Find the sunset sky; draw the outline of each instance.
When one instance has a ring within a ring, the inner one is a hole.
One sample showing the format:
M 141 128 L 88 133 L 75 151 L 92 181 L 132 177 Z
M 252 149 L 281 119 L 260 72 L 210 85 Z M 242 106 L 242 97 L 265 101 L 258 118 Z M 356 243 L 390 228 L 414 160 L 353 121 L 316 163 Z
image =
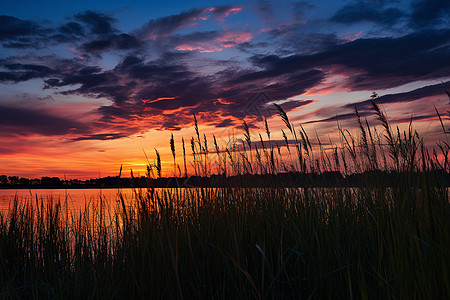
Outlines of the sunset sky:
M 407 124 L 413 116 L 414 126 L 430 144 L 443 136 L 434 106 L 445 116 L 444 123 L 449 127 L 449 99 L 444 91 L 450 90 L 450 0 L 387 1 L 383 0 L 349 1 L 37 1 L 22 1 L 3 1 L 0 16 L 0 174 L 34 177 L 53 176 L 84 179 L 118 174 L 121 164 L 128 175 L 130 169 L 144 176 L 146 160 L 143 149 L 153 160 L 155 147 L 161 152 L 164 164 L 171 164 L 169 140 L 173 132 L 178 149 L 183 136 L 188 141 L 193 134 L 193 115 L 197 116 L 200 128 L 209 138 L 214 133 L 224 145 L 230 134 L 240 135 L 243 120 L 247 121 L 253 134 L 264 132 L 261 116 L 266 116 L 274 133 L 283 127 L 272 102 L 280 104 L 295 124 L 301 124 L 315 137 L 315 131 L 327 141 L 329 135 L 336 143 L 336 118 L 346 128 L 356 131 L 354 106 L 375 126 L 377 121 L 371 108 L 371 93 L 376 92 L 393 125 Z M 166 176 L 172 169 L 167 167 Z

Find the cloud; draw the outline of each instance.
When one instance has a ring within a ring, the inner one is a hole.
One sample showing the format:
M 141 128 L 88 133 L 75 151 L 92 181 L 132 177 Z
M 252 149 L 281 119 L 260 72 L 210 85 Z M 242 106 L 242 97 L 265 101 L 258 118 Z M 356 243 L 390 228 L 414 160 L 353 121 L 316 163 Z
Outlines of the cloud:
M 344 105 L 345 108 L 352 108 L 356 105 L 359 110 L 368 110 L 372 109 L 372 101 L 379 103 L 385 104 L 394 103 L 401 103 L 410 102 L 429 97 L 440 95 L 444 95 L 446 90 L 450 89 L 450 81 L 449 81 L 438 84 L 430 85 L 412 90 L 407 92 L 398 93 L 382 95 L 375 100 L 369 99 L 356 103 Z
M 58 30 L 60 33 L 65 35 L 72 36 L 78 36 L 78 37 L 86 35 L 85 34 L 85 30 L 83 26 L 76 22 L 69 22 L 64 25 L 59 27 Z
M 275 55 L 251 57 L 256 69 L 244 70 L 237 67 L 211 75 L 200 74 L 187 65 L 181 64 L 178 56 L 170 53 L 163 56 L 166 58 L 149 61 L 142 57 L 133 55 L 127 56 L 112 70 L 106 71 L 94 66 L 83 68 L 76 66 L 46 81 L 49 87 L 73 86 L 77 84 L 82 86 L 63 92 L 69 94 L 79 94 L 92 97 L 104 97 L 114 100 L 114 106 L 103 106 L 98 111 L 101 116 L 100 123 L 96 125 L 103 130 L 109 130 L 120 127 L 120 132 L 131 134 L 147 128 L 153 128 L 178 130 L 191 122 L 191 114 L 202 114 L 204 122 L 216 126 L 222 126 L 239 123 L 242 118 L 253 117 L 257 114 L 272 115 L 267 105 L 270 101 L 285 100 L 304 93 L 320 84 L 329 74 L 312 66 L 333 67 L 337 65 L 345 67 L 340 69 L 346 72 L 351 69 L 359 70 L 355 76 L 360 79 L 363 73 L 376 84 L 370 86 L 380 86 L 379 76 L 369 77 L 377 67 L 369 60 L 371 53 L 387 52 L 407 41 L 402 47 L 409 47 L 418 53 L 425 52 L 439 44 L 422 38 L 425 34 L 394 39 L 366 39 L 348 43 L 334 45 L 324 51 L 310 55 L 294 55 L 283 58 Z M 385 74 L 381 77 L 389 75 L 394 78 L 414 75 L 410 67 L 405 70 L 392 68 L 397 73 Z M 287 110 L 296 109 L 312 102 L 292 101 L 283 102 Z M 262 91 L 270 95 L 271 100 L 254 102 L 253 99 Z M 367 60 L 357 57 L 360 50 L 369 54 Z M 369 49 L 376 42 L 382 45 L 383 49 Z M 347 80 L 345 85 L 354 88 L 356 82 Z M 430 90 L 423 90 L 424 95 L 430 95 Z M 420 39 L 421 43 L 414 45 Z M 154 118 L 151 122 L 145 120 Z M 405 98 L 412 96 L 408 93 Z M 390 80 L 387 76 L 386 83 Z
M 12 82 L 16 83 L 36 78 L 42 78 L 47 77 L 55 73 L 52 69 L 46 66 L 40 65 L 31 64 L 11 63 L 1 63 L 0 61 L 0 65 L 8 71 L 0 71 L 0 82 Z
M 23 38 L 42 34 L 43 30 L 40 25 L 34 22 L 20 19 L 12 16 L 0 15 L 0 41 L 10 40 L 14 40 L 19 38 Z
M 53 88 L 78 85 L 77 84 L 81 85 L 80 87 L 61 92 L 61 94 L 75 94 L 89 97 L 98 98 L 102 97 L 113 98 L 113 100 L 119 103 L 127 99 L 127 86 L 121 85 L 118 81 L 118 76 L 110 71 L 99 73 L 82 74 L 82 71 L 74 74 L 67 74 L 67 73 L 58 75 L 59 78 L 52 78 L 45 80 L 46 85 L 45 88 Z
M 115 19 L 102 13 L 88 10 L 87 11 L 75 15 L 74 18 L 78 21 L 85 24 L 89 28 L 91 33 L 98 35 L 102 35 L 115 33 L 117 31 L 113 25 L 116 21 Z
M 398 93 L 394 93 L 383 95 L 375 99 L 368 99 L 358 102 L 343 105 L 339 107 L 320 109 L 314 112 L 308 117 L 315 116 L 324 116 L 325 117 L 305 122 L 305 124 L 327 122 L 334 121 L 355 120 L 356 116 L 354 111 L 355 107 L 357 108 L 361 117 L 366 117 L 375 115 L 372 102 L 383 105 L 399 103 L 408 103 L 421 100 L 428 101 L 428 98 L 437 96 L 441 96 L 445 97 L 445 91 L 450 88 L 450 81 L 449 81 L 438 84 L 430 85 L 405 92 Z M 422 110 L 411 116 L 405 117 L 394 116 L 394 118 L 390 118 L 393 123 L 402 123 L 409 122 L 412 118 L 416 121 L 431 119 L 436 119 L 437 117 L 431 102 L 426 104 L 421 104 Z M 346 111 L 346 113 L 339 113 L 330 117 L 326 117 L 332 113 Z M 416 114 L 420 112 L 420 116 Z M 304 119 L 307 116 L 303 116 Z
M 34 48 L 38 49 L 66 43 L 79 47 L 81 50 L 89 52 L 96 52 L 114 49 L 120 50 L 138 48 L 141 43 L 132 35 L 120 32 L 114 27 L 115 19 L 105 14 L 88 10 L 74 15 L 72 20 L 61 26 L 53 26 L 47 21 L 34 22 L 36 21 L 23 20 L 10 16 L 0 16 L 0 39 L 4 48 L 14 48 L 19 49 Z
M 2 41 L 2 46 L 6 48 L 15 48 L 20 49 L 33 48 L 37 49 L 63 43 L 77 44 L 78 42 L 87 43 L 92 42 L 91 37 L 110 35 L 117 40 L 112 42 L 120 49 L 120 45 L 131 43 L 125 37 L 117 33 L 117 29 L 114 28 L 115 19 L 102 13 L 91 11 L 86 11 L 73 16 L 75 21 L 71 21 L 61 26 L 54 27 L 47 21 L 35 21 L 23 20 L 12 16 L 0 15 L 0 41 Z
M 36 134 L 49 136 L 62 135 L 70 135 L 82 133 L 88 130 L 87 126 L 82 123 L 72 120 L 52 115 L 48 113 L 26 108 L 16 107 L 0 106 L 0 130 L 2 136 L 16 136 L 18 135 L 27 136 Z
M 334 33 L 313 31 L 298 19 L 265 31 L 250 31 L 222 24 L 229 15 L 241 12 L 241 7 L 219 6 L 192 10 L 150 21 L 136 31 L 125 33 L 115 28 L 116 19 L 103 13 L 88 11 L 77 14 L 63 23 L 53 27 L 47 23 L 38 23 L 5 16 L 0 17 L 7 26 L 0 28 L 0 39 L 4 47 L 36 47 L 44 45 L 70 45 L 75 55 L 83 58 L 64 59 L 55 55 L 43 57 L 29 55 L 9 57 L 0 61 L 0 83 L 17 83 L 41 77 L 45 89 L 53 89 L 57 95 L 79 95 L 90 99 L 104 98 L 112 101 L 93 112 L 97 117 L 89 126 L 33 110 L 9 111 L 15 116 L 30 114 L 30 119 L 38 122 L 33 132 L 32 125 L 11 123 L 22 131 L 40 134 L 56 134 L 39 122 L 39 113 L 62 131 L 54 130 L 60 134 L 75 132 L 70 141 L 117 139 L 145 131 L 150 128 L 178 130 L 191 124 L 193 113 L 210 126 L 223 127 L 240 125 L 243 119 L 260 120 L 262 115 L 269 117 L 276 113 L 270 105 L 275 101 L 280 102 L 286 111 L 292 111 L 313 103 L 313 100 L 293 100 L 293 98 L 322 86 L 333 76 L 344 78 L 339 87 L 351 90 L 381 90 L 420 80 L 441 79 L 450 76 L 450 54 L 448 50 L 450 30 L 438 30 L 430 28 L 401 36 L 392 34 L 384 37 L 361 38 L 357 36 L 352 42 L 341 39 Z M 384 25 L 396 25 L 405 14 L 372 1 L 357 5 L 353 2 L 340 9 L 333 17 L 333 21 L 348 25 L 365 20 Z M 439 87 L 425 87 L 419 91 L 380 97 L 384 101 L 406 101 L 415 97 L 435 95 Z M 245 52 L 226 61 L 215 59 L 212 54 L 206 59 L 201 53 L 218 51 L 234 47 Z M 122 58 L 112 67 L 103 67 L 98 57 L 108 51 Z M 207 19 L 215 21 L 226 30 L 199 30 L 197 26 Z M 293 5 L 297 9 L 311 9 L 305 3 Z M 259 6 L 276 11 L 276 6 L 270 7 L 262 0 Z M 360 102 L 362 115 L 368 102 Z M 373 7 L 372 15 L 366 16 L 368 9 Z M 319 116 L 326 121 L 330 113 Z M 247 53 L 259 53 L 250 57 Z
M 200 31 L 188 34 L 172 34 L 177 30 L 201 21 L 213 18 L 220 22 L 230 15 L 240 12 L 242 8 L 234 6 L 218 6 L 190 10 L 178 14 L 149 21 L 138 30 L 131 33 L 120 32 L 115 26 L 117 20 L 104 13 L 89 10 L 73 15 L 64 25 L 54 26 L 49 21 L 41 21 L 37 22 L 26 20 L 22 20 L 12 16 L 0 16 L 0 41 L 4 48 L 14 48 L 19 49 L 52 47 L 63 44 L 70 44 L 74 52 L 77 50 L 98 58 L 103 52 L 118 50 L 130 52 L 143 49 L 147 46 L 162 49 L 163 52 L 174 49 L 205 52 L 220 51 L 225 48 L 236 46 L 253 38 L 250 33 L 233 31 Z
M 187 35 L 181 37 L 179 43 L 175 48 L 176 50 L 185 51 L 193 51 L 197 50 L 202 53 L 207 52 L 217 52 L 221 51 L 225 48 L 233 47 L 248 41 L 252 39 L 252 34 L 245 32 L 219 31 L 210 31 L 208 32 L 199 32 Z
M 41 48 L 46 42 L 45 37 L 52 33 L 53 29 L 45 27 L 40 24 L 39 23 L 27 20 L 23 20 L 12 16 L 0 15 L 0 40 L 4 48 Z
M 152 39 L 156 39 L 170 34 L 179 29 L 183 28 L 196 21 L 201 20 L 205 20 L 209 18 L 209 14 L 212 14 L 217 19 L 221 20 L 233 13 L 238 13 L 241 9 L 240 7 L 230 6 L 219 6 L 215 7 L 211 7 L 200 9 L 193 9 L 180 13 L 148 21 L 138 32 L 140 36 Z
M 169 34 L 182 27 L 189 22 L 196 20 L 201 14 L 206 11 L 203 9 L 193 9 L 181 13 L 152 20 L 148 21 L 140 30 L 140 34 L 145 36 L 149 38 L 156 38 L 160 36 Z
M 313 100 L 290 100 L 292 101 L 288 101 L 281 104 L 281 107 L 287 112 L 289 112 L 295 110 L 300 107 L 308 105 L 317 101 Z
M 400 9 L 396 8 L 385 8 L 375 2 L 365 2 L 360 1 L 356 2 L 350 3 L 340 9 L 335 13 L 331 19 L 331 21 L 347 24 L 350 24 L 360 22 L 371 22 L 391 26 L 395 24 L 405 15 Z
M 240 30 L 202 30 L 186 33 L 181 33 L 180 29 L 199 27 L 202 22 L 209 19 L 214 19 L 222 24 L 230 14 L 238 14 L 243 8 L 232 6 L 218 6 L 216 7 L 210 7 L 199 9 L 194 9 L 178 14 L 151 20 L 134 33 L 139 40 L 144 41 L 151 47 L 158 50 L 163 53 L 174 50 L 183 51 L 216 52 L 221 51 L 225 48 L 236 46 L 251 39 L 252 35 L 248 32 Z
M 81 136 L 76 138 L 71 139 L 71 141 L 75 141 L 92 140 L 113 140 L 122 138 L 127 136 L 127 135 L 119 133 L 104 133 L 100 134 L 94 134 L 85 136 Z
M 450 51 L 448 51 L 447 44 L 450 39 L 450 30 L 425 30 L 399 37 L 358 39 L 354 41 L 341 44 L 336 44 L 314 54 L 306 55 L 298 54 L 285 57 L 280 57 L 276 55 L 259 55 L 251 58 L 252 63 L 264 70 L 248 75 L 255 77 L 267 77 L 271 74 L 276 76 L 284 73 L 320 67 L 326 67 L 339 74 L 348 75 L 345 86 L 352 90 L 369 90 L 390 88 L 418 80 L 443 78 L 450 75 Z
M 113 34 L 105 36 L 102 36 L 102 38 L 89 41 L 83 44 L 81 47 L 82 50 L 89 53 L 93 53 L 98 52 L 110 50 L 124 50 L 135 49 L 140 48 L 142 44 L 137 38 L 133 36 L 128 34 L 123 33 L 121 34 Z
M 410 24 L 412 27 L 421 28 L 434 25 L 443 26 L 449 25 L 448 21 L 450 17 L 450 5 L 449 1 L 443 0 L 418 0 L 412 2 L 411 7 L 412 10 L 410 18 Z
M 189 67 L 161 59 L 150 61 L 138 56 L 127 56 L 112 70 L 104 71 L 94 66 L 82 68 L 78 65 L 74 65 L 63 72 L 45 80 L 47 88 L 75 87 L 59 93 L 68 94 L 78 94 L 94 98 L 105 97 L 114 101 L 114 106 L 103 106 L 98 109 L 100 120 L 92 125 L 98 130 L 105 131 L 117 130 L 123 134 L 131 134 L 151 128 L 178 130 L 191 123 L 193 114 L 202 114 L 204 121 L 211 125 L 223 126 L 236 123 L 240 119 L 247 117 L 255 118 L 268 113 L 267 103 L 276 100 L 284 100 L 302 93 L 319 83 L 324 77 L 323 73 L 317 70 L 288 74 L 283 74 L 278 78 L 252 78 L 236 77 L 236 72 L 220 72 L 213 76 L 192 71 Z M 309 104 L 312 100 L 304 101 L 293 100 L 283 103 L 290 110 Z M 256 102 L 252 100 L 261 92 L 268 92 L 272 98 Z M 98 138 L 103 137 L 94 133 L 75 140 Z M 230 75 L 241 83 L 237 86 L 235 81 L 228 79 Z

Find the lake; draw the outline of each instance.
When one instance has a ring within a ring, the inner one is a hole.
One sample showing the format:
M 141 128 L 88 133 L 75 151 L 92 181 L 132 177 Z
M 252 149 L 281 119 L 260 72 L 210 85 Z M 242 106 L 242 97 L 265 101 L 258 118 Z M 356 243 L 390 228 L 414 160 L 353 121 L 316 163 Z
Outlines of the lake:
M 84 209 L 86 204 L 92 204 L 99 201 L 100 198 L 106 200 L 108 206 L 115 207 L 116 203 L 119 199 L 118 195 L 119 191 L 127 201 L 133 198 L 133 189 L 129 188 L 114 188 L 110 189 L 0 189 L 0 211 L 8 211 L 11 204 L 16 196 L 19 201 L 32 200 L 34 205 L 37 196 L 39 203 L 44 200 L 44 203 L 52 199 L 53 201 L 60 200 L 63 206 L 67 203 L 69 210 L 78 211 Z

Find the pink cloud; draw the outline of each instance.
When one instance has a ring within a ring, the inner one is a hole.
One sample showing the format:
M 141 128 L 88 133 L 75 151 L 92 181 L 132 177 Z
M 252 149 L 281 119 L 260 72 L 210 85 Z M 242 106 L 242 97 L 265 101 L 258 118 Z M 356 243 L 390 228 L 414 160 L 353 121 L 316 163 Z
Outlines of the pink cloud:
M 364 31 L 361 31 L 353 35 L 349 35 L 344 37 L 345 40 L 350 42 L 355 40 L 358 39 L 363 32 Z
M 237 14 L 242 11 L 242 8 L 240 7 L 234 7 L 230 8 L 224 12 L 222 14 L 218 15 L 217 19 L 222 22 L 224 21 L 224 19 L 232 14 Z M 214 8 L 213 8 L 214 10 L 216 9 Z
M 209 7 L 204 9 L 203 9 L 201 13 L 198 17 L 194 17 L 190 19 L 193 20 L 199 20 L 197 19 L 204 20 L 208 20 L 212 14 L 210 13 L 215 14 L 217 20 L 223 22 L 225 18 L 231 15 L 232 14 L 237 14 L 242 11 L 242 7 L 230 7 L 224 10 L 223 7 Z
M 198 41 L 189 43 L 185 43 L 177 46 L 175 49 L 181 51 L 193 51 L 197 50 L 202 53 L 213 52 L 220 52 L 225 48 L 229 48 L 250 40 L 253 37 L 251 33 L 245 32 L 227 32 L 222 35 L 212 40 L 208 41 Z

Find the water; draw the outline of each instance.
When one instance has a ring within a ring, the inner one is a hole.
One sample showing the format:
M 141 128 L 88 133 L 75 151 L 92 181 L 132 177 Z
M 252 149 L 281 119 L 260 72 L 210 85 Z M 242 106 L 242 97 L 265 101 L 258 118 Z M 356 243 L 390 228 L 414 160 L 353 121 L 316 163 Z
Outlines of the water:
M 124 199 L 128 201 L 133 198 L 134 190 L 130 188 L 117 189 L 36 189 L 0 189 L 0 212 L 4 212 L 9 210 L 10 205 L 16 196 L 19 201 L 32 200 L 34 204 L 37 196 L 38 203 L 44 202 L 44 204 L 52 199 L 54 201 L 60 201 L 63 206 L 67 205 L 68 209 L 74 211 L 82 211 L 87 204 L 94 204 L 102 198 L 108 207 L 115 207 L 116 203 L 119 199 L 118 195 L 119 191 L 123 195 Z

